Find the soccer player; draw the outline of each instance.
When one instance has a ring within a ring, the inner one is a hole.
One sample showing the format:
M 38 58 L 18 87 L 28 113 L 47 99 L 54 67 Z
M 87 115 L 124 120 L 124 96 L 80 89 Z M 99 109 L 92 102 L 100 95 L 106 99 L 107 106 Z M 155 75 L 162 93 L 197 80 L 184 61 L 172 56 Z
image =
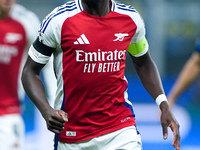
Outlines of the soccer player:
M 175 103 L 181 94 L 190 87 L 193 82 L 195 81 L 198 76 L 200 72 L 200 42 L 199 40 L 196 49 L 196 50 L 189 59 L 186 63 L 179 76 L 168 95 L 169 102 L 169 106 L 172 107 Z
M 132 103 L 128 100 L 127 87 L 128 83 L 124 75 L 126 52 L 130 53 L 137 72 L 144 86 L 156 102 L 161 110 L 161 122 L 163 129 L 164 140 L 168 135 L 167 126 L 172 129 L 174 136 L 172 143 L 176 150 L 180 150 L 180 142 L 179 125 L 170 110 L 167 101 L 156 66 L 152 60 L 148 51 L 148 43 L 145 37 L 145 28 L 143 20 L 137 11 L 131 6 L 127 6 L 119 2 L 112 0 L 74 0 L 54 9 L 43 21 L 40 28 L 38 37 L 29 49 L 29 56 L 23 69 L 22 78 L 23 85 L 30 98 L 40 111 L 46 121 L 48 129 L 56 134 L 54 146 L 56 150 L 78 150 L 89 149 L 114 150 L 118 149 L 129 150 L 142 150 L 142 144 L 140 135 L 136 128 L 135 116 L 132 107 Z M 39 77 L 40 72 L 52 54 L 54 55 L 54 68 L 57 79 L 57 90 L 54 108 L 49 105 L 45 93 L 45 89 Z
M 15 3 L 17 0 L 0 0 L 0 72 L 1 70 L 0 77 L 0 150 L 22 150 L 23 145 L 24 131 L 24 123 L 21 115 L 20 100 L 23 100 L 24 93 L 19 89 L 22 89 L 22 84 L 20 88 L 21 79 L 22 63 L 25 62 L 25 55 L 27 58 L 27 54 L 24 53 L 30 45 L 35 39 L 37 36 L 37 32 L 38 26 L 40 22 L 37 16 L 32 12 L 20 5 Z

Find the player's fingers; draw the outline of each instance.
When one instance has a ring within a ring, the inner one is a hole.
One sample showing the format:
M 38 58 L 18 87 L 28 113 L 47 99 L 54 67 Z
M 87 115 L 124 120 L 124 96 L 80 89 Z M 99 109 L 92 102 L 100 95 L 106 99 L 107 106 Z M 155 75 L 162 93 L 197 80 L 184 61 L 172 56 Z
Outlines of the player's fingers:
M 168 138 L 168 131 L 167 126 L 168 128 L 167 123 L 162 123 L 163 134 L 163 138 L 166 139 Z
M 62 118 L 65 122 L 68 122 L 68 114 L 65 112 L 61 110 L 59 110 L 58 113 Z
M 180 150 L 180 137 L 178 135 L 174 135 L 173 142 L 172 141 L 172 146 L 173 146 L 177 149 L 175 150 Z
M 54 126 L 56 126 L 60 128 L 63 128 L 65 124 L 65 122 L 63 120 L 62 122 L 56 119 L 52 118 L 50 118 L 49 121 L 49 125 Z
M 48 131 L 49 130 L 57 134 L 59 134 L 63 131 L 64 127 L 60 128 L 57 126 L 49 125 L 48 127 Z
M 177 149 L 175 150 L 180 150 L 180 137 L 179 128 L 179 124 L 176 122 L 172 122 L 172 124 L 171 122 L 169 126 L 173 132 L 173 138 L 172 145 Z
M 61 110 L 57 110 L 55 113 L 55 115 L 51 117 L 59 121 L 60 122 L 65 123 L 63 122 L 68 122 L 67 113 L 65 113 L 65 112 Z
M 50 124 L 49 127 L 51 129 L 62 131 L 64 128 L 64 126 L 58 126 L 54 124 Z
M 47 123 L 47 126 L 48 130 L 49 130 L 57 134 L 59 134 L 63 131 L 65 123 L 63 120 L 62 122 L 57 120 L 58 119 L 54 119 L 52 116 L 52 119 L 51 117 Z

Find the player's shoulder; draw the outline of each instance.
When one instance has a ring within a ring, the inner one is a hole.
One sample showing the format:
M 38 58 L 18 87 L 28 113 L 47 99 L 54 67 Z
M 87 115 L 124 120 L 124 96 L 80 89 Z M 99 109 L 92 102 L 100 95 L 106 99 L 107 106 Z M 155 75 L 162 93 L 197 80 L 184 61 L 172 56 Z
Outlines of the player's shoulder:
M 50 26 L 54 27 L 59 25 L 63 23 L 66 19 L 78 13 L 78 10 L 77 5 L 75 1 L 71 1 L 67 2 L 57 7 L 46 16 L 43 20 L 40 27 L 40 32 L 45 32 L 46 29 Z
M 140 22 L 140 23 L 142 22 L 143 24 L 143 19 L 138 11 L 131 5 L 129 5 L 116 1 L 113 0 L 113 11 L 114 11 L 121 14 L 126 15 L 133 19 L 135 23 L 136 22 Z
M 135 16 L 139 15 L 138 11 L 131 5 L 129 5 L 122 3 L 118 1 L 115 1 L 113 0 L 113 10 L 118 13 L 127 15 L 132 16 L 137 15 Z
M 57 17 L 64 15 L 62 14 L 69 16 L 73 13 L 76 12 L 77 8 L 77 6 L 75 2 L 76 1 L 71 1 L 67 2 L 59 6 L 58 6 L 45 17 L 45 19 L 46 19 L 59 18 Z
M 135 8 L 131 5 L 129 5 L 122 3 L 118 1 L 113 1 L 113 6 L 114 4 L 113 8 L 114 6 L 116 11 L 120 11 L 121 9 L 121 12 L 125 12 L 126 13 L 131 12 L 135 12 L 133 13 L 137 12 Z
M 75 1 L 71 1 L 67 2 L 59 6 L 58 6 L 51 11 L 43 20 L 42 22 L 40 31 L 44 32 L 49 25 L 51 24 L 53 26 L 57 25 L 61 23 L 61 25 L 63 21 L 69 17 L 73 16 L 73 15 L 77 14 L 78 10 L 77 12 L 77 6 Z

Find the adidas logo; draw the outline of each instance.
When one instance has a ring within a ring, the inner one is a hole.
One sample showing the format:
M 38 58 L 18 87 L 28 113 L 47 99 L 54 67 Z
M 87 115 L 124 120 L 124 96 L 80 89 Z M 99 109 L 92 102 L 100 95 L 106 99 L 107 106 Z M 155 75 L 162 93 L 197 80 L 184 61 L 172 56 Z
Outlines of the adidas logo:
M 80 44 L 90 44 L 90 43 L 84 34 L 82 34 L 81 37 L 78 38 L 77 41 L 74 42 L 75 45 Z

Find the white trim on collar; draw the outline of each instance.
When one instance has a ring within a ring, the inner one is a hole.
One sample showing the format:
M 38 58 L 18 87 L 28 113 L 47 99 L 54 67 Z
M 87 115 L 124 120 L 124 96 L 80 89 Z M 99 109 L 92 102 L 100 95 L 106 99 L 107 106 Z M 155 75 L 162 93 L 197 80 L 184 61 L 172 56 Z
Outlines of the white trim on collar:
M 111 0 L 112 5 L 111 10 L 112 11 L 114 11 L 116 6 L 116 5 L 114 1 L 115 0 Z
M 81 0 L 75 0 L 75 2 L 77 6 L 77 7 L 80 12 L 83 11 L 82 3 Z

